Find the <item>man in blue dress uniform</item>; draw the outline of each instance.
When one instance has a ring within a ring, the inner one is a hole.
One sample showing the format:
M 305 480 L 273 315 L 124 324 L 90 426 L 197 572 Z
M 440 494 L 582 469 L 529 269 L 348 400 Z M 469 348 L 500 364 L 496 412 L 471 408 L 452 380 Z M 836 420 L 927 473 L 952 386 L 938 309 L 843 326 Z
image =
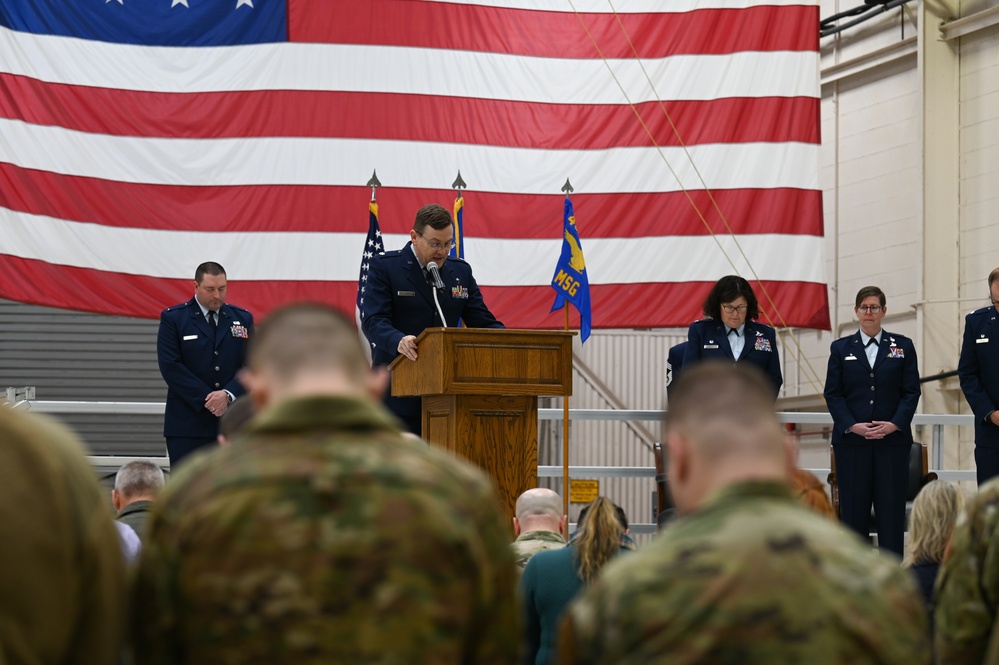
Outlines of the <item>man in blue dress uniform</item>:
M 417 212 L 409 243 L 400 250 L 389 251 L 372 257 L 360 309 L 362 330 L 371 346 L 373 367 L 388 365 L 401 353 L 414 362 L 418 356 L 415 339 L 425 328 L 458 326 L 459 319 L 470 328 L 504 328 L 487 308 L 467 262 L 448 255 L 454 244 L 454 231 L 450 213 L 443 206 L 428 203 Z M 420 397 L 392 397 L 389 390 L 385 397 L 385 405 L 406 424 L 407 429 L 418 435 L 422 435 L 422 402 Z M 430 263 L 436 264 L 443 284 L 435 301 L 432 275 L 427 271 Z M 438 302 L 444 318 L 443 322 L 437 308 Z
M 961 388 L 975 416 L 975 459 L 979 486 L 989 479 L 999 475 L 999 395 L 999 324 L 996 317 L 999 312 L 999 267 L 990 273 L 988 280 L 991 304 L 967 315 L 966 323 L 958 368 Z
M 249 311 L 226 303 L 226 272 L 220 264 L 206 261 L 197 267 L 195 275 L 195 295 L 190 301 L 169 308 L 161 313 L 157 342 L 158 366 L 168 387 L 164 425 L 164 434 L 172 468 L 193 451 L 216 441 L 219 419 L 226 411 L 230 403 L 246 391 L 236 377 L 245 364 L 246 350 L 253 327 L 253 316 Z

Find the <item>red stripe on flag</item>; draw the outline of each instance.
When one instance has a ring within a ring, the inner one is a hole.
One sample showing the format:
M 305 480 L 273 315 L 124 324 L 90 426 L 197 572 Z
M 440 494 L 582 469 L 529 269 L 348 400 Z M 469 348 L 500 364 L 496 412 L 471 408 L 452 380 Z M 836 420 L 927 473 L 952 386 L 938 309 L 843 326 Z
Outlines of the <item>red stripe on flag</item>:
M 368 0 L 364 2 L 318 2 L 303 0 L 289 0 L 289 38 L 293 42 L 370 44 L 514 54 L 555 58 L 592 58 L 598 56 L 578 17 L 572 12 L 554 12 L 406 0 Z M 818 6 L 761 6 L 742 9 L 711 9 L 669 14 L 639 14 L 585 13 L 580 16 L 606 58 L 634 58 L 634 52 L 621 28 L 622 24 L 641 58 L 658 58 L 680 54 L 725 54 L 742 51 L 818 51 L 818 30 L 802 31 L 800 25 L 818 25 Z
M 191 279 L 165 279 L 68 267 L 0 255 L 0 281 L 5 285 L 4 296 L 17 301 L 67 309 L 156 319 L 164 308 L 190 299 L 193 294 L 193 266 Z M 701 318 L 700 305 L 712 285 L 706 281 L 662 284 L 591 285 L 593 328 L 619 328 L 642 327 L 651 319 L 662 321 L 662 326 L 686 327 L 690 322 Z M 356 281 L 329 282 L 305 281 L 246 281 L 231 275 L 226 296 L 233 303 L 250 310 L 259 320 L 279 305 L 302 300 L 326 302 L 346 312 L 353 312 L 357 290 Z M 484 299 L 495 315 L 509 327 L 524 328 L 561 329 L 564 315 L 561 311 L 548 313 L 556 293 L 548 285 L 531 287 L 482 287 Z M 762 285 L 773 294 L 779 311 L 796 313 L 788 325 L 829 329 L 829 319 L 825 285 L 805 282 L 766 282 Z M 769 323 L 767 316 L 772 310 L 763 297 L 760 284 L 753 282 L 761 301 L 761 320 Z M 578 328 L 578 314 L 570 307 L 570 325 Z
M 355 216 L 329 213 L 351 209 L 370 197 L 370 187 L 270 186 L 195 187 L 127 183 L 44 172 L 0 163 L 0 206 L 30 214 L 117 227 L 220 232 L 365 232 Z M 631 236 L 706 235 L 710 232 L 682 192 L 619 194 L 573 194 L 577 217 L 586 238 Z M 712 194 L 734 233 L 823 235 L 821 191 L 793 189 L 715 190 Z M 521 238 L 535 239 L 560 237 L 563 196 L 474 192 L 464 203 L 469 221 L 466 237 Z M 387 184 L 378 191 L 381 229 L 386 233 L 406 233 L 411 229 L 416 210 L 431 201 L 450 206 L 454 193 L 446 190 L 395 189 Z M 693 191 L 690 195 L 716 235 L 728 232 L 706 191 Z
M 160 93 L 52 84 L 21 76 L 0 73 L 0 117 L 99 134 L 177 138 L 290 137 L 326 137 L 401 140 L 556 149 L 593 149 L 654 144 L 628 105 L 564 105 L 402 94 L 302 91 L 250 91 L 184 94 Z M 818 120 L 820 99 L 807 97 L 779 98 L 768 97 L 689 101 L 646 102 L 635 107 L 655 141 L 660 146 L 787 141 L 818 144 L 820 140 Z M 330 113 L 330 109 L 364 109 L 363 113 Z M 398 118 L 421 118 L 419 123 L 399 123 Z M 751 116 L 756 122 L 742 121 Z

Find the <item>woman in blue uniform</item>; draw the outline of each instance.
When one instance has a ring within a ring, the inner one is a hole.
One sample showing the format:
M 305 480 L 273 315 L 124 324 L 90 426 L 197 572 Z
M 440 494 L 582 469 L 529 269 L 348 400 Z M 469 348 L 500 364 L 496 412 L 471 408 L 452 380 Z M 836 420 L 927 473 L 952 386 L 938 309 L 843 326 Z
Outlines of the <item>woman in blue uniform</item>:
M 874 511 L 879 547 L 901 555 L 903 550 L 909 451 L 912 444 L 911 422 L 921 393 L 915 348 L 909 338 L 882 329 L 881 322 L 887 312 L 885 293 L 877 286 L 865 286 L 856 295 L 855 310 L 861 328 L 854 334 L 834 341 L 831 345 L 824 395 L 834 421 L 832 439 L 840 497 L 840 516 L 843 523 L 864 537 L 869 537 L 872 504 Z
M 708 318 L 692 323 L 688 331 L 688 342 L 684 353 L 682 365 L 685 371 L 696 362 L 710 359 L 752 363 L 760 368 L 769 378 L 773 386 L 774 399 L 778 396 L 782 381 L 782 376 L 774 328 L 754 321 L 759 315 L 758 301 L 747 280 L 739 276 L 729 275 L 718 280 L 702 305 L 703 313 Z

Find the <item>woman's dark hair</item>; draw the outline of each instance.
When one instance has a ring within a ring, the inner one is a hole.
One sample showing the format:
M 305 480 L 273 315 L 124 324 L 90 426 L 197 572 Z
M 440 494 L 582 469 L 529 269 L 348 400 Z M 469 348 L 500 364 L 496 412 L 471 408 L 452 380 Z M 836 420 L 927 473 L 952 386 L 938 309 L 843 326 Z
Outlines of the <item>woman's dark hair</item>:
M 572 541 L 581 579 L 587 583 L 592 580 L 606 563 L 617 554 L 621 546 L 621 534 L 628 528 L 626 515 L 623 510 L 604 497 L 598 497 L 581 511 L 579 522 L 579 535 Z
M 721 303 L 729 303 L 742 296 L 747 300 L 747 320 L 756 320 L 759 315 L 758 301 L 748 281 L 738 275 L 729 275 L 723 277 L 716 282 L 702 305 L 703 315 L 717 320 L 721 318 Z

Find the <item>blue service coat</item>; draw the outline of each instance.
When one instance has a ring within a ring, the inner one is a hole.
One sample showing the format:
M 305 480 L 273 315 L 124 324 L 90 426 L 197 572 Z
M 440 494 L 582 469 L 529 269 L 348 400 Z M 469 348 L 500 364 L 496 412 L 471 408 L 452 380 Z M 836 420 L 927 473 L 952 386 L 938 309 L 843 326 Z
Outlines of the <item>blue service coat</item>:
M 989 305 L 967 315 L 958 369 L 961 388 L 975 416 L 975 445 L 987 448 L 999 448 L 999 428 L 988 419 L 989 414 L 999 407 L 999 325 L 995 308 Z
M 249 311 L 227 303 L 220 307 L 216 335 L 212 339 L 210 327 L 196 300 L 192 299 L 186 303 L 166 309 L 161 313 L 157 341 L 157 352 L 160 371 L 168 387 L 164 425 L 164 437 L 216 438 L 218 428 L 218 418 L 204 407 L 205 399 L 210 392 L 221 389 L 228 390 L 236 398 L 246 392 L 235 376 L 245 364 L 247 346 L 253 329 L 253 316 Z
M 886 444 L 904 444 L 908 447 L 912 442 L 911 424 L 921 393 L 917 359 L 912 341 L 904 336 L 883 330 L 873 369 L 869 363 L 859 331 L 852 335 L 835 340 L 831 345 L 824 394 L 829 411 L 833 418 L 832 445 L 844 442 L 882 446 Z M 881 440 L 868 440 L 847 431 L 853 424 L 888 420 L 900 429 Z
M 411 248 L 410 242 L 404 248 L 375 255 L 371 260 L 360 307 L 362 331 L 371 345 L 373 366 L 388 365 L 398 354 L 398 344 L 405 335 L 419 335 L 424 329 L 443 326 L 435 305 L 431 287 Z M 473 276 L 471 266 L 462 259 L 449 257 L 439 271 L 446 288 L 437 296 L 448 327 L 456 326 L 460 318 L 469 328 L 500 328 L 504 327 L 487 308 Z
M 760 368 L 770 379 L 773 386 L 773 395 L 776 400 L 783 382 L 775 331 L 772 327 L 755 321 L 746 320 L 744 331 L 746 339 L 740 356 L 736 362 L 749 362 Z M 728 338 L 727 327 L 723 322 L 708 318 L 692 323 L 688 330 L 688 341 L 683 357 L 682 365 L 685 369 L 702 360 L 712 360 L 733 361 L 732 349 Z
M 683 364 L 683 359 L 687 343 L 686 341 L 673 346 L 668 350 L 666 383 L 667 395 L 671 393 L 672 387 L 679 378 Z

